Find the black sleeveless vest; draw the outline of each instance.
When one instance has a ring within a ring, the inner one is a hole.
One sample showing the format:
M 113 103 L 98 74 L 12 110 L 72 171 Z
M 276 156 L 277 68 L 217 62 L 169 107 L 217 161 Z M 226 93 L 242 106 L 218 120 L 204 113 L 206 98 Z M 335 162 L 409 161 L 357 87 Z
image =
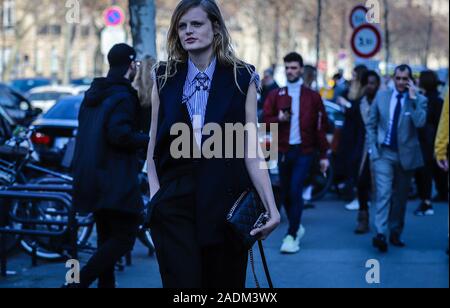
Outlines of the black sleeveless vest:
M 190 127 L 191 145 L 195 144 L 193 140 L 192 126 L 186 105 L 182 104 L 183 90 L 187 75 L 188 69 L 186 64 L 178 64 L 176 76 L 168 79 L 162 90 L 158 83 L 160 102 L 157 134 L 154 159 L 156 164 L 157 173 L 161 183 L 185 173 L 192 174 L 196 185 L 196 219 L 198 238 L 200 245 L 205 246 L 223 242 L 226 225 L 226 216 L 237 198 L 244 190 L 252 186 L 251 181 L 245 163 L 245 159 L 235 158 L 230 159 L 222 158 L 207 159 L 203 157 L 199 159 L 190 158 L 174 159 L 170 153 L 171 142 L 179 136 L 170 136 L 170 128 L 176 123 L 185 123 Z M 240 89 L 236 86 L 233 68 L 217 64 L 211 86 L 205 117 L 205 126 L 209 123 L 218 123 L 222 129 L 222 149 L 225 149 L 225 123 L 239 124 L 246 125 L 246 98 L 252 75 L 244 68 L 238 69 L 237 79 Z M 156 76 L 163 74 L 165 67 L 160 67 Z M 202 144 L 210 137 L 203 135 Z

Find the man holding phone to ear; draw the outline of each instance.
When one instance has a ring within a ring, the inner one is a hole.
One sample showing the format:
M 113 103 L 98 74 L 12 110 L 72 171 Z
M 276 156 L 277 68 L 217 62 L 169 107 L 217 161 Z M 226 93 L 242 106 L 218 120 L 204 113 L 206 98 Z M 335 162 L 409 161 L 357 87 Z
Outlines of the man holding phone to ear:
M 401 248 L 406 246 L 401 238 L 405 222 L 406 208 L 411 181 L 415 169 L 422 167 L 424 163 L 420 146 L 417 129 L 425 126 L 427 113 L 427 99 L 419 94 L 413 81 L 412 70 L 408 65 L 400 65 L 395 70 L 394 76 L 395 88 L 379 92 L 372 105 L 369 120 L 367 126 L 367 142 L 374 175 L 376 190 L 375 204 L 376 208 L 376 222 L 377 235 L 373 240 L 373 245 L 382 252 L 387 252 L 388 247 L 386 234 L 390 231 L 390 242 L 393 246 Z

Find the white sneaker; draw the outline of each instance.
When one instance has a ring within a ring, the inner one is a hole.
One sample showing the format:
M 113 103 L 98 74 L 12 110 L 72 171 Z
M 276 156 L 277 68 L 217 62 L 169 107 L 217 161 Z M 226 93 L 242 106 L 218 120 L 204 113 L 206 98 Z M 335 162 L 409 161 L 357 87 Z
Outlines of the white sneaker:
M 292 254 L 296 253 L 300 251 L 299 241 L 298 237 L 297 239 L 294 239 L 294 237 L 290 235 L 287 235 L 284 240 L 280 251 L 284 254 Z
M 358 200 L 356 198 L 355 200 L 345 206 L 346 209 L 350 211 L 358 211 L 360 209 L 360 205 Z
M 300 225 L 300 227 L 297 233 L 297 238 L 299 242 L 303 237 L 304 237 L 306 233 L 306 229 L 302 226 L 304 225 Z
M 312 197 L 313 190 L 313 186 L 309 185 L 311 186 L 306 187 L 303 192 L 303 195 L 302 196 L 304 201 L 311 201 Z

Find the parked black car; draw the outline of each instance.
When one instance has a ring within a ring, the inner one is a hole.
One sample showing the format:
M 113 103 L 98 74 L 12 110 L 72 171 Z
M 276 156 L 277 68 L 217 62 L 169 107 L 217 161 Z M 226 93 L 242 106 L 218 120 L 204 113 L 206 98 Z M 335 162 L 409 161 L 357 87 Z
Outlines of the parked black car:
M 82 94 L 77 96 L 67 96 L 60 98 L 54 106 L 46 113 L 33 122 L 32 125 L 36 130 L 32 137 L 32 141 L 40 157 L 41 163 L 49 167 L 60 168 L 61 166 L 65 167 L 69 167 L 64 160 L 66 153 L 71 151 L 70 148 L 74 146 L 76 131 L 78 127 L 78 115 L 81 104 L 84 97 Z
M 3 108 L 8 114 L 16 123 L 18 125 L 28 126 L 42 111 L 38 108 L 34 108 L 28 99 L 10 87 L 4 84 L 0 84 L 0 104 Z

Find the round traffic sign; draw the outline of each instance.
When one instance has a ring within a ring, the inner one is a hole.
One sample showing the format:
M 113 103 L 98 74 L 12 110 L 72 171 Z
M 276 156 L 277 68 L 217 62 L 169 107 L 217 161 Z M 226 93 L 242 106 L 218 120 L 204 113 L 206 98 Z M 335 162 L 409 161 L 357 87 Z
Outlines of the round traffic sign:
M 353 29 L 355 29 L 362 25 L 367 23 L 367 17 L 368 10 L 365 6 L 361 5 L 359 5 L 354 8 L 353 9 L 350 15 L 350 24 Z
M 366 59 L 374 57 L 380 50 L 382 45 L 382 37 L 379 29 L 374 26 L 370 24 L 364 24 L 354 30 L 351 41 L 351 45 L 354 52 L 358 57 Z
M 123 24 L 125 20 L 125 16 L 124 12 L 121 7 L 115 6 L 114 6 L 109 8 L 104 11 L 104 21 L 107 27 L 108 26 L 116 26 L 121 25 Z

